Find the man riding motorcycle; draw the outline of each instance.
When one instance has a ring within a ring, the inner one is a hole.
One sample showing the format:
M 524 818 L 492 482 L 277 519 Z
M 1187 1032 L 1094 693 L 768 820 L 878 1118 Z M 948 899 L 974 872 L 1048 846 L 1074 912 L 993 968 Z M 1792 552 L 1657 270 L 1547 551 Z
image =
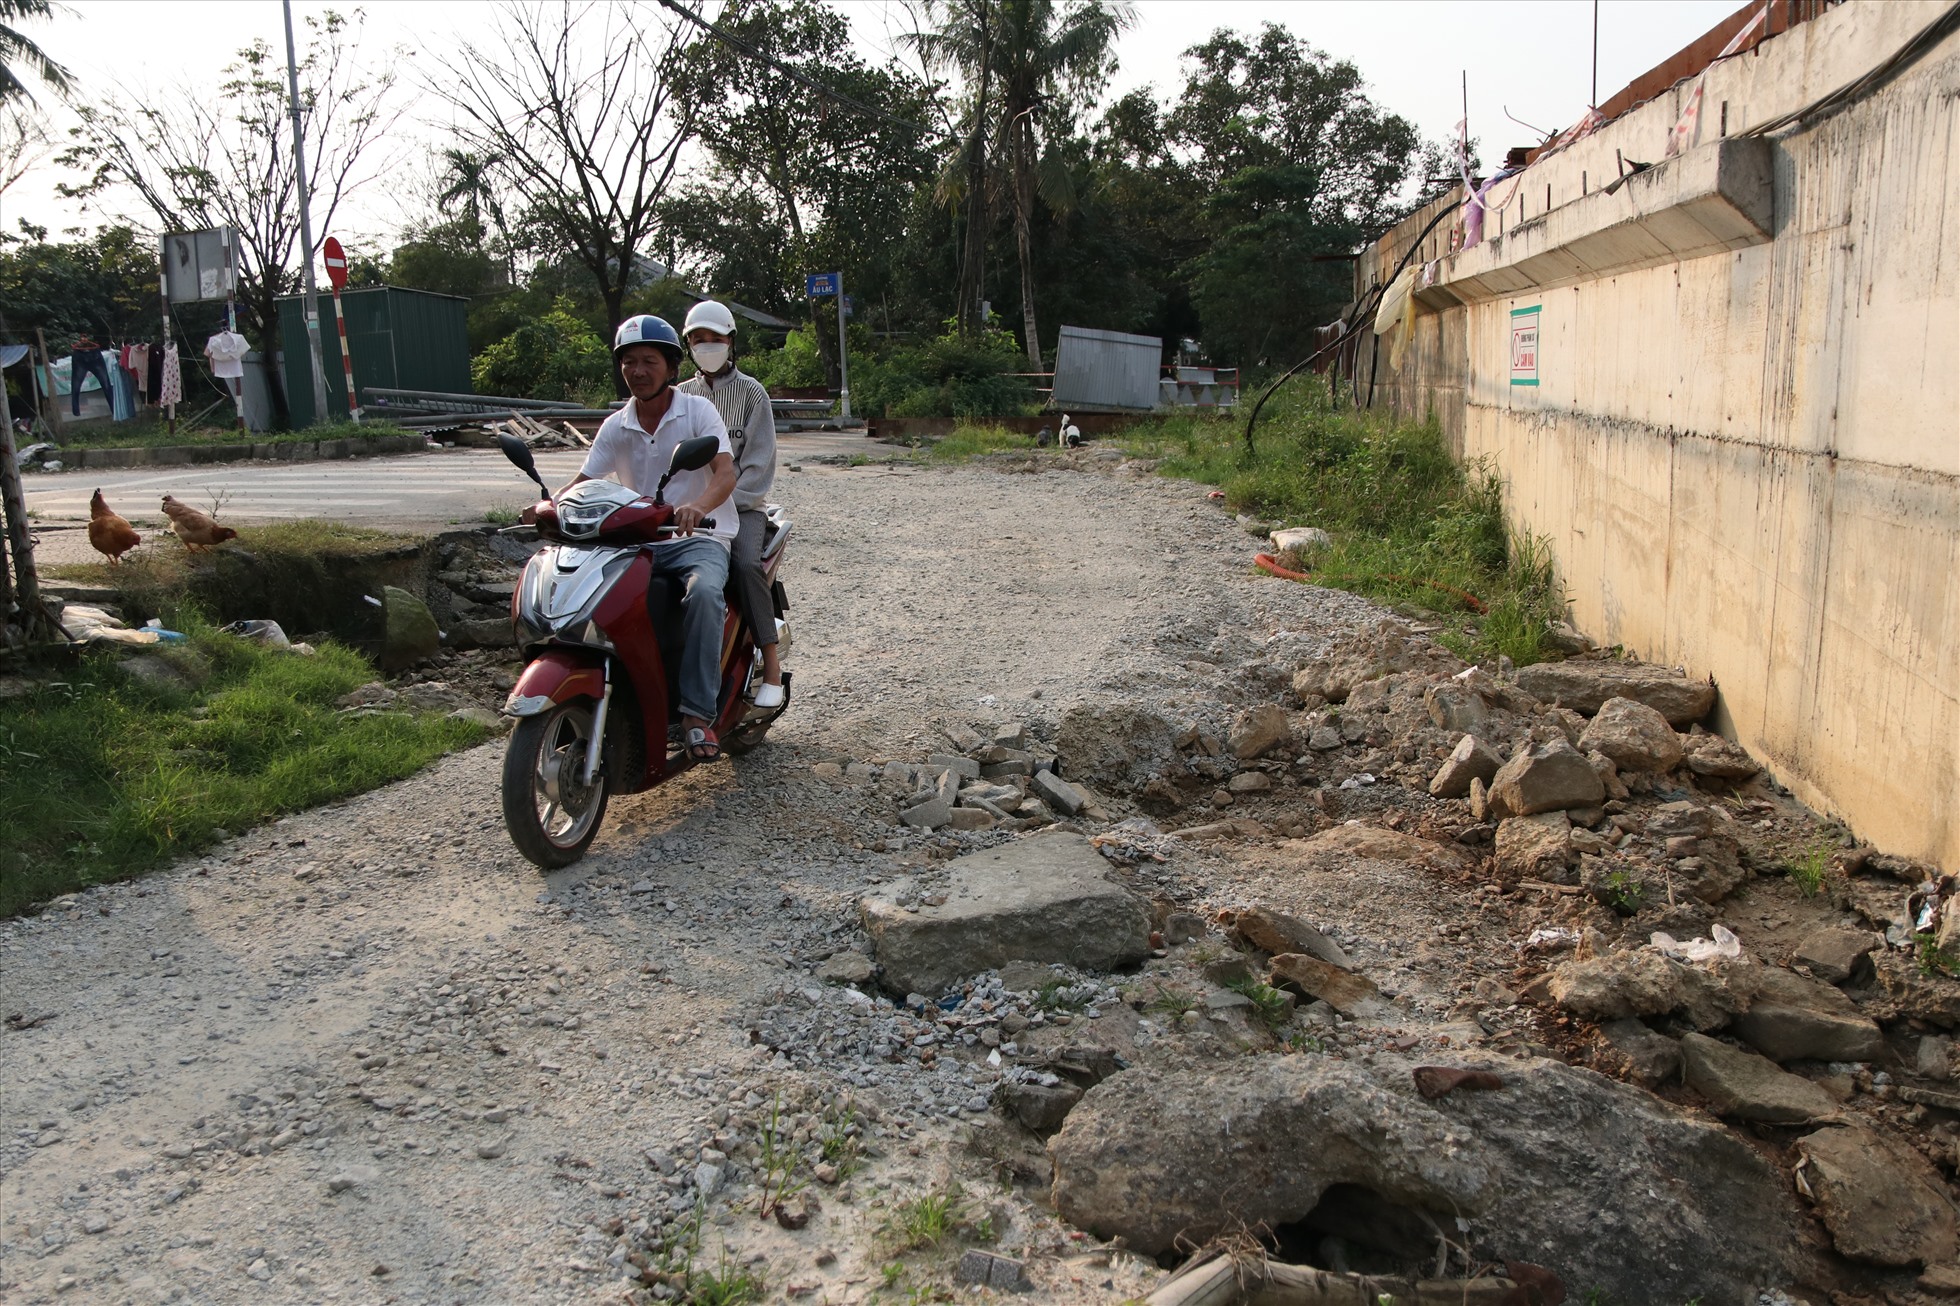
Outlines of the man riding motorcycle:
M 680 443 L 698 436 L 714 436 L 720 449 L 706 469 L 676 472 L 666 490 L 674 502 L 675 539 L 647 547 L 656 574 L 677 577 L 682 587 L 682 648 L 679 672 L 679 705 L 688 753 L 695 761 L 717 761 L 722 753 L 714 731 L 730 549 L 740 525 L 731 497 L 737 480 L 728 433 L 714 405 L 705 398 L 673 389 L 683 355 L 681 340 L 670 324 L 655 315 L 629 317 L 616 331 L 612 356 L 633 399 L 603 421 L 579 474 L 553 494 L 554 499 L 581 482 L 611 476 L 636 493 L 652 495 Z

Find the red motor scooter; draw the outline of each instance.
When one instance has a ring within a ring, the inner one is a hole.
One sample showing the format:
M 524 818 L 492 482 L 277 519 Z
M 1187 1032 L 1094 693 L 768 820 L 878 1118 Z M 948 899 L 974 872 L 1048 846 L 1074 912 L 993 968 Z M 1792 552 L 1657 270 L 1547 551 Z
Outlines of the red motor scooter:
M 674 538 L 673 511 L 663 492 L 674 473 L 706 467 L 717 453 L 717 441 L 704 437 L 682 442 L 651 498 L 604 479 L 581 482 L 554 503 L 524 442 L 506 433 L 498 440 L 503 453 L 545 493 L 532 511 L 543 547 L 532 556 L 511 599 L 517 644 L 529 660 L 503 710 L 517 719 L 502 768 L 502 807 L 507 830 L 520 853 L 543 869 L 562 867 L 580 858 L 595 836 L 611 794 L 644 791 L 686 770 L 694 763 L 677 737 L 681 613 L 679 584 L 653 574 L 646 548 Z M 742 753 L 756 746 L 789 705 L 790 674 L 784 673 L 784 703 L 757 710 L 750 700 L 761 679 L 760 653 L 738 604 L 731 599 L 725 624 L 715 731 L 725 752 Z M 774 599 L 780 653 L 789 652 L 785 590 L 777 578 L 792 525 L 780 507 L 770 504 L 762 562 Z

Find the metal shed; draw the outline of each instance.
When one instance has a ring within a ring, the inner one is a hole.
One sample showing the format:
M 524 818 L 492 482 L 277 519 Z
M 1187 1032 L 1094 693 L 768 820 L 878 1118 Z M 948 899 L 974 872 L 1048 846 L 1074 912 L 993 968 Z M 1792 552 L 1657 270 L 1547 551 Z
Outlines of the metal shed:
M 1104 330 L 1062 326 L 1059 335 L 1052 401 L 1057 407 L 1090 411 L 1152 411 L 1160 400 L 1159 373 L 1163 352 L 1162 339 Z
M 357 391 L 373 386 L 457 393 L 472 393 L 466 316 L 468 299 L 396 286 L 346 290 L 342 294 Z M 297 429 L 322 420 L 315 412 L 302 297 L 296 296 L 279 299 L 283 370 L 292 422 Z M 347 412 L 344 378 L 331 294 L 319 295 L 323 360 L 329 401 L 328 421 L 343 419 Z

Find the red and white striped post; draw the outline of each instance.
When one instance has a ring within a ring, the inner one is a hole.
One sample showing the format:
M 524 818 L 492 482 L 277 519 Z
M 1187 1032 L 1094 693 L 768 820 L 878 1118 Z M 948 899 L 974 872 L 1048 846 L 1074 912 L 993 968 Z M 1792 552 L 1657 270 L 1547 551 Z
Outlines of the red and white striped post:
M 348 278 L 347 261 L 342 247 L 335 237 L 328 237 L 323 244 L 323 256 L 332 290 L 345 383 L 346 399 L 351 419 L 358 424 L 361 420 L 361 412 L 357 401 L 353 366 L 350 354 L 341 292 Z

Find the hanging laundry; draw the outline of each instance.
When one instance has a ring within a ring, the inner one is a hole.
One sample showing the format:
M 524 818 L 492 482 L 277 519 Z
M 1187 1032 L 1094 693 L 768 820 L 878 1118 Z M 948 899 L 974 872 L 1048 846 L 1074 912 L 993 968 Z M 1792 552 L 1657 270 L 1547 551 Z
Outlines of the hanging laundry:
M 128 421 L 136 415 L 136 402 L 134 388 L 134 377 L 119 361 L 109 367 L 110 386 L 108 396 L 111 406 L 110 418 L 116 421 Z
M 204 351 L 211 362 L 214 376 L 221 379 L 242 379 L 244 374 L 243 360 L 250 347 L 246 338 L 234 331 L 225 328 L 210 338 Z
M 177 345 L 173 341 L 166 344 L 161 352 L 162 359 L 160 380 L 157 393 L 159 405 L 172 406 L 183 402 L 183 387 Z
M 88 380 L 92 377 L 97 379 L 104 399 L 114 405 L 109 377 L 109 365 L 102 350 L 85 336 L 71 352 L 70 367 L 70 383 L 71 415 L 80 417 L 82 392 Z
M 147 344 L 138 344 L 127 347 L 128 359 L 127 365 L 133 376 L 139 401 L 146 402 L 151 391 L 150 380 L 151 371 L 149 358 L 150 348 Z

